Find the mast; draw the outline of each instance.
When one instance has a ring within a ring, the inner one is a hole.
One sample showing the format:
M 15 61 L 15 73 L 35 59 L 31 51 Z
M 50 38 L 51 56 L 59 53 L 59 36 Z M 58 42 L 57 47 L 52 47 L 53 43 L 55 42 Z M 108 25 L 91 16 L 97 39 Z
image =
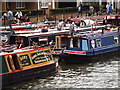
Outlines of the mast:
M 39 23 L 39 8 L 40 10 L 39 5 L 39 0 L 38 0 L 38 4 L 37 13 L 37 20 Z

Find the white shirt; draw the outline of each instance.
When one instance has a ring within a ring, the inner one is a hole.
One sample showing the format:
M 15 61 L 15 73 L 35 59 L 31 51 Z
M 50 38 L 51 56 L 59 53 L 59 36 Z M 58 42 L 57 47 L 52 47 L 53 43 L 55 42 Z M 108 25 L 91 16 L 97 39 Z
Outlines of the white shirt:
M 106 6 L 108 12 L 109 8 L 109 5 L 108 4 Z
M 13 12 L 11 11 L 9 11 L 3 14 L 5 15 L 2 16 L 6 16 L 8 19 L 9 20 L 13 20 Z
M 18 12 L 14 15 L 18 17 L 16 18 L 20 18 L 22 16 L 22 12 L 20 12 L 22 11 Z
M 60 28 L 64 27 L 64 22 L 62 21 L 58 23 L 58 28 Z

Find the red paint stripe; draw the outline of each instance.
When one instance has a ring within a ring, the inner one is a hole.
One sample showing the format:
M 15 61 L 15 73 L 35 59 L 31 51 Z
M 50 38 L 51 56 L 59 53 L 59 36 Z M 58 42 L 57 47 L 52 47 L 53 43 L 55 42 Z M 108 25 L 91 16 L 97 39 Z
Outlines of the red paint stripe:
M 18 29 L 26 29 L 29 28 L 27 29 L 32 28 L 36 28 L 34 27 L 23 27 L 19 28 L 12 28 L 13 30 Z M 7 29 L 1 29 L 0 31 L 7 30 L 11 30 L 9 28 Z
M 62 52 L 60 51 L 52 51 L 52 54 L 60 54 Z
M 17 70 L 13 72 L 0 74 L 0 76 L 5 75 L 6 75 L 19 72 L 29 70 L 34 69 L 40 67 L 41 67 L 45 66 L 50 65 L 55 63 L 51 63 L 49 64 L 45 64 L 41 66 L 37 66 L 33 68 L 30 68 L 21 70 Z
M 2 55 L 0 55 L 1 56 L 11 55 L 16 54 L 25 53 L 38 50 L 43 49 L 51 48 L 48 46 L 48 47 L 38 48 L 31 50 L 25 51 L 14 53 L 10 53 Z M 18 48 L 18 50 L 19 50 L 19 49 Z
M 65 50 L 64 53 L 67 53 L 78 54 L 86 55 L 86 52 L 81 52 L 73 51 L 69 51 Z

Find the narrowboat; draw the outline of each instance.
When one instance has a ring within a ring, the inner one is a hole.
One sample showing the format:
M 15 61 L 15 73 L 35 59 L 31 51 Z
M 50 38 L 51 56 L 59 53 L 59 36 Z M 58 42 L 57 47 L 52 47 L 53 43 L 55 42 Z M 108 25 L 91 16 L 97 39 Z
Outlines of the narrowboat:
M 99 28 L 99 29 L 95 31 L 91 30 L 91 31 L 80 32 L 77 34 L 73 36 L 68 37 L 67 44 L 67 45 L 66 49 L 63 50 L 61 56 L 62 60 L 66 63 L 75 63 L 92 62 L 94 60 L 100 59 L 99 58 L 99 56 L 104 54 L 108 54 L 107 53 L 120 50 L 120 32 L 119 27 L 110 27 L 112 26 L 104 28 Z
M 36 77 L 41 77 L 45 76 L 49 74 L 55 73 L 57 70 L 57 65 L 52 56 L 51 52 L 50 47 L 43 47 L 41 48 L 33 48 L 27 49 L 25 48 L 12 50 L 8 50 L 0 52 L 0 58 L 1 58 L 0 62 L 2 66 L 2 70 L 0 74 L 2 83 L 2 86 L 4 86 L 12 84 L 26 80 L 35 78 Z
M 61 52 L 61 48 L 65 47 L 65 45 L 64 46 L 62 45 L 65 44 L 65 37 L 67 36 L 68 32 L 68 30 L 60 31 L 56 31 L 42 32 L 38 30 L 35 31 L 30 31 L 33 32 L 33 33 L 28 32 L 30 33 L 27 32 L 29 31 L 23 31 L 23 32 L 21 35 L 19 32 L 15 32 L 19 34 L 17 34 L 10 36 L 11 42 L 10 40 L 10 44 L 16 43 L 17 45 L 18 43 L 18 48 L 30 46 L 34 44 L 35 43 L 37 43 L 39 47 L 40 46 L 48 46 L 48 44 L 51 48 L 53 56 L 54 55 L 59 55 Z M 59 37 L 64 37 L 61 39 L 59 39 Z M 61 45 L 61 40 L 63 44 Z
M 37 77 L 41 77 L 50 74 L 55 73 L 58 69 L 58 64 L 57 60 L 54 59 L 52 55 L 50 46 L 42 46 L 37 45 L 34 41 L 34 45 L 31 45 L 27 44 L 29 41 L 30 40 L 23 37 L 18 37 L 15 40 L 15 42 L 12 41 L 15 39 L 11 38 L 15 35 L 11 35 L 11 32 L 9 31 L 2 31 L 0 37 L 0 59 L 1 69 L 0 76 L 3 78 L 0 78 L 0 79 L 2 82 L 2 86 L 4 86 L 15 83 L 29 79 L 31 79 Z
M 15 43 L 19 45 L 18 46 L 19 48 L 33 45 L 33 43 L 37 43 L 39 46 L 50 45 L 52 50 L 52 54 L 55 55 L 60 55 L 62 53 L 62 49 L 66 48 L 67 44 L 66 45 L 67 41 L 67 37 L 71 34 L 70 33 L 69 29 L 64 29 L 60 31 L 59 31 L 55 28 L 48 28 L 50 29 L 44 28 L 40 28 L 38 29 L 34 29 L 18 30 L 14 31 L 15 33 L 15 35 L 13 35 L 9 38 L 11 39 L 10 44 L 11 44 Z M 75 28 L 75 32 L 79 32 L 91 30 L 92 27 L 94 29 L 92 30 L 98 29 L 102 27 L 105 27 L 105 25 L 101 25 L 103 26 L 96 26 L 84 28 Z M 43 32 L 42 30 L 47 30 Z
M 109 15 L 105 16 L 107 15 L 99 16 L 95 16 L 89 17 L 91 16 L 87 17 L 75 18 L 71 18 L 64 20 L 67 22 L 75 22 L 75 25 L 82 27 L 86 27 L 91 26 L 94 24 L 95 26 L 95 24 L 100 25 L 110 24 L 119 25 L 120 17 L 120 15 L 118 14 L 112 14 L 114 15 Z

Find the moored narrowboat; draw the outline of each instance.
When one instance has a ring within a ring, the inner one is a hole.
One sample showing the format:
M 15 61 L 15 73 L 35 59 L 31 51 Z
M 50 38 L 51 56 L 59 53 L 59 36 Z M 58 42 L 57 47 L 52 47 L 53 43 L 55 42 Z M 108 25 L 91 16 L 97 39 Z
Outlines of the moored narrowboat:
M 0 74 L 2 81 L 1 79 L 2 83 L 2 86 L 4 86 L 18 82 L 28 80 L 26 79 L 31 79 L 37 77 L 42 77 L 52 73 L 54 73 L 58 70 L 57 67 L 57 62 L 55 62 L 52 56 L 51 52 L 50 47 L 43 47 L 41 48 L 33 48 L 35 49 L 31 48 L 27 49 L 25 48 L 12 50 L 8 50 L 3 52 L 3 51 L 0 52 L 0 56 L 1 60 L 0 60 L 2 67 L 2 72 Z
M 95 31 L 91 30 L 91 31 L 80 32 L 77 34 L 71 37 L 71 36 L 68 38 L 67 47 L 68 48 L 64 49 L 61 55 L 62 60 L 66 63 L 70 63 L 74 62 L 75 63 L 79 63 L 77 62 L 81 63 L 89 61 L 90 62 L 94 60 L 98 59 L 98 55 L 104 54 L 107 53 L 114 51 L 120 50 L 120 32 L 118 27 L 114 28 L 112 27 L 109 27 L 105 28 L 99 28 L 99 29 Z
M 1 77 L 2 85 L 4 86 L 18 82 L 28 79 L 44 76 L 48 74 L 54 73 L 58 70 L 57 65 L 58 67 L 58 63 L 56 59 L 55 61 L 52 55 L 50 46 L 46 45 L 41 45 L 45 43 L 36 44 L 36 38 L 33 37 L 32 40 L 30 37 L 30 39 L 24 36 L 20 37 L 21 36 L 13 37 L 16 36 L 9 31 L 1 31 L 0 42 L 0 56 L 1 70 L 0 75 L 2 78 Z M 40 40 L 41 42 L 41 39 Z

